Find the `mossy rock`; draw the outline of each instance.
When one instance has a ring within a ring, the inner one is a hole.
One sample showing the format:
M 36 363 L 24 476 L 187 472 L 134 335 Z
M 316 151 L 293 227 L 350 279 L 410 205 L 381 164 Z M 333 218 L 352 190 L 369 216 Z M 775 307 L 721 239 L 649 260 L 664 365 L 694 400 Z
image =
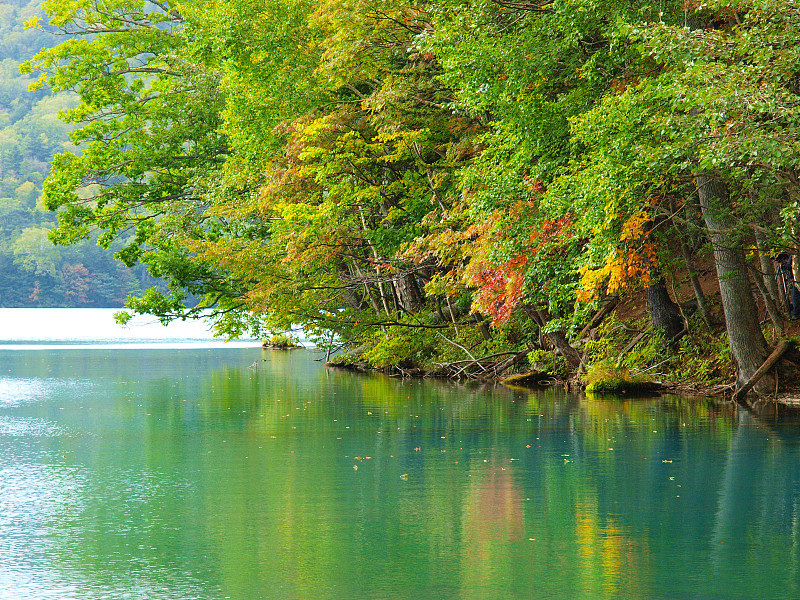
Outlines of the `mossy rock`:
M 528 373 L 516 374 L 502 380 L 500 382 L 507 386 L 526 387 L 537 387 L 546 385 L 554 380 L 554 376 L 549 373 L 542 371 L 533 371 Z
M 330 361 L 325 363 L 325 366 L 355 371 L 364 372 L 371 370 L 368 362 L 362 355 L 369 346 L 362 345 L 335 356 L 330 359 Z
M 631 394 L 638 394 L 655 392 L 661 389 L 661 384 L 646 378 L 635 378 L 628 379 L 616 377 L 610 377 L 597 380 L 588 385 L 585 391 L 589 393 Z
M 270 342 L 264 342 L 261 347 L 265 349 L 280 350 L 289 350 L 300 349 L 305 348 L 301 345 L 297 344 L 288 344 L 284 343 L 278 344 L 274 344 Z

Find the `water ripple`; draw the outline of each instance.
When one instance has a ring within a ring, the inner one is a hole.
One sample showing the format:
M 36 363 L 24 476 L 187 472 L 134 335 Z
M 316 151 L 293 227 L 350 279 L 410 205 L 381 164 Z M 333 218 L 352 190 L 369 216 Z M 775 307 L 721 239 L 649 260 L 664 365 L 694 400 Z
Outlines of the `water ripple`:
M 9 408 L 21 406 L 64 391 L 77 392 L 87 392 L 93 387 L 91 382 L 83 380 L 69 379 L 16 378 L 6 377 L 0 379 L 0 408 Z
M 24 437 L 31 438 L 56 437 L 68 434 L 67 430 L 53 422 L 38 418 L 19 418 L 4 416 L 0 416 L 0 437 Z

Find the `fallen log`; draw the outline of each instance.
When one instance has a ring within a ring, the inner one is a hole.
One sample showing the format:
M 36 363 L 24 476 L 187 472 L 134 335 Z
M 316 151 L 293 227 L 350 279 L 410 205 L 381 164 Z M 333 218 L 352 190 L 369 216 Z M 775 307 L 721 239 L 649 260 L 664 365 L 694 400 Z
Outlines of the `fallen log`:
M 740 402 L 759 380 L 774 366 L 784 353 L 791 348 L 793 342 L 786 340 L 782 340 L 775 348 L 766 360 L 743 386 L 734 392 L 733 397 L 733 401 Z
M 620 354 L 624 355 L 631 351 L 648 333 L 651 333 L 649 328 L 641 332 L 629 342 L 629 344 L 624 348 Z
M 516 353 L 517 354 L 500 362 L 495 364 L 492 369 L 497 377 L 501 376 L 503 374 L 518 363 L 526 359 L 529 353 L 527 350 Z

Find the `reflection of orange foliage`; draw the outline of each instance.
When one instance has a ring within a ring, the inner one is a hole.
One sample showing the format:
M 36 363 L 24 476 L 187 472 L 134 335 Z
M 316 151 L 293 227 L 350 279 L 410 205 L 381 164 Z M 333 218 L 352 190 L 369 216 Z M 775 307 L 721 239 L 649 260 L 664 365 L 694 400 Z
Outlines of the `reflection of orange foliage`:
M 481 539 L 487 540 L 502 537 L 512 540 L 523 533 L 523 519 L 521 507 L 521 492 L 516 488 L 509 462 L 502 465 L 497 462 L 492 462 L 486 471 L 473 473 L 468 515 L 469 524 L 475 525 Z
M 472 472 L 470 492 L 465 509 L 464 538 L 464 573 L 465 597 L 476 598 L 497 596 L 486 596 L 486 583 L 498 579 L 497 566 L 511 564 L 506 555 L 510 549 L 510 544 L 517 543 L 524 533 L 524 525 L 521 493 L 514 480 L 509 461 L 504 465 L 498 461 L 494 461 Z

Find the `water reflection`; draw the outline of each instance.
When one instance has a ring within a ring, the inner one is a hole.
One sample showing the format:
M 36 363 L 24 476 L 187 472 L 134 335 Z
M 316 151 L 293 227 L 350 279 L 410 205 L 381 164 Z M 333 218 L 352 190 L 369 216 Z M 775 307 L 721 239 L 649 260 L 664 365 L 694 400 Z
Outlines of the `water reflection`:
M 148 351 L 81 350 L 60 353 L 0 352 L 0 359 L 9 371 L 0 412 L 0 539 L 15 541 L 0 547 L 0 598 L 235 598 L 239 599 L 348 598 L 716 598 L 793 597 L 798 590 L 799 438 L 795 427 L 769 426 L 742 417 L 736 409 L 709 401 L 671 397 L 640 400 L 574 397 L 555 391 L 523 392 L 503 388 L 361 376 L 322 369 L 311 352 L 263 352 L 259 349 Z

